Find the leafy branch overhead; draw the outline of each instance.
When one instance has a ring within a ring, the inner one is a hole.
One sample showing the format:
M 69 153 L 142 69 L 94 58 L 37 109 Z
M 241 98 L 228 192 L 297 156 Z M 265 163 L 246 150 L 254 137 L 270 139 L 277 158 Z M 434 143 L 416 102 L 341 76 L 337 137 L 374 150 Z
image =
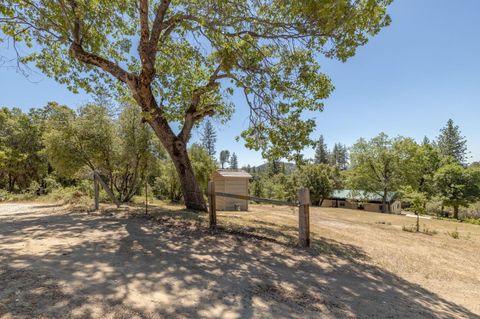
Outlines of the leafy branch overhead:
M 206 116 L 216 116 L 225 121 L 233 112 L 232 96 L 234 89 L 242 89 L 249 108 L 250 127 L 242 133 L 248 147 L 265 150 L 264 155 L 276 157 L 285 156 L 310 143 L 309 135 L 315 123 L 300 116 L 303 110 L 318 111 L 323 109 L 322 101 L 329 96 L 333 88 L 330 79 L 320 71 L 318 59 L 321 55 L 343 61 L 354 55 L 357 48 L 391 22 L 385 10 L 392 0 L 351 1 L 347 0 L 318 1 L 314 0 L 289 1 L 285 0 L 240 1 L 209 0 L 205 1 L 166 0 L 158 1 L 63 0 L 40 1 L 7 0 L 0 3 L 0 20 L 2 31 L 17 45 L 20 41 L 32 49 L 30 54 L 20 57 L 23 63 L 32 62 L 46 74 L 65 84 L 73 91 L 81 89 L 89 91 L 103 90 L 107 87 L 123 90 L 128 89 L 143 111 L 144 118 L 168 144 L 178 138 L 184 143 L 188 140 L 192 127 Z M 174 135 L 170 122 L 180 123 L 182 129 Z
M 323 108 L 322 100 L 328 97 L 333 87 L 328 77 L 320 72 L 318 58 L 322 55 L 344 61 L 355 53 L 357 47 L 366 43 L 369 36 L 375 35 L 390 21 L 385 9 L 392 0 L 370 0 L 366 1 L 334 0 L 319 2 L 315 0 L 288 1 L 284 0 L 227 1 L 221 0 L 194 1 L 188 0 L 135 1 L 87 0 L 5 0 L 0 5 L 0 20 L 2 32 L 12 40 L 15 48 L 21 41 L 33 52 L 19 59 L 25 63 L 33 63 L 46 74 L 75 91 L 81 88 L 89 92 L 114 88 L 125 92 L 133 98 L 142 111 L 143 120 L 149 123 L 172 159 L 180 181 L 186 207 L 197 210 L 206 210 L 206 205 L 188 155 L 186 146 L 194 126 L 204 118 L 214 116 L 226 121 L 233 112 L 232 96 L 236 88 L 243 91 L 250 114 L 250 126 L 241 134 L 248 147 L 262 151 L 265 157 L 295 157 L 303 147 L 312 143 L 309 137 L 315 125 L 313 119 L 304 119 L 301 115 L 304 110 L 319 111 Z M 171 123 L 180 123 L 180 130 L 173 129 Z

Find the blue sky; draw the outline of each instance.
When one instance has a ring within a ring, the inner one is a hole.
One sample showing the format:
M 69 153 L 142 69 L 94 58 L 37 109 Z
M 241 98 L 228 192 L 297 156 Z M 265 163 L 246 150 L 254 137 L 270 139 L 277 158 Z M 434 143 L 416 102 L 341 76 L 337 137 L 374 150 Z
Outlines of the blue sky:
M 471 161 L 480 161 L 480 1 L 474 0 L 451 1 L 447 0 L 396 0 L 389 9 L 393 23 L 358 51 L 356 55 L 345 63 L 332 60 L 322 60 L 323 72 L 330 76 L 336 88 L 330 98 L 326 100 L 324 112 L 307 114 L 316 119 L 317 127 L 314 137 L 323 134 L 329 146 L 338 141 L 351 146 L 359 137 L 371 138 L 381 132 L 394 136 L 401 135 L 421 140 L 425 135 L 432 139 L 436 137 L 440 128 L 451 118 L 457 123 L 468 140 Z M 16 106 L 26 110 L 44 105 L 49 101 L 56 101 L 75 107 L 89 101 L 89 96 L 82 94 L 75 95 L 59 84 L 39 73 L 26 78 L 13 68 L 0 68 L 0 106 Z M 234 139 L 248 124 L 248 109 L 240 97 L 236 103 L 238 108 L 231 121 L 218 129 L 217 150 L 227 149 L 238 154 L 240 165 L 253 164 L 257 165 L 264 162 L 259 153 L 246 149 L 241 141 L 236 143 Z M 3 44 L 0 48 L 0 56 L 12 56 L 12 51 Z M 306 157 L 313 157 L 313 150 L 305 149 Z

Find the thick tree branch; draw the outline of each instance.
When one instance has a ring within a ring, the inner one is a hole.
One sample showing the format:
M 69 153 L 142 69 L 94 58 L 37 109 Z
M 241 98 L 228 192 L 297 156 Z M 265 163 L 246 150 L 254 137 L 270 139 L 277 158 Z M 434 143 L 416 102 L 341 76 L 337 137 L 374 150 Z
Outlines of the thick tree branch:
M 77 5 L 75 0 L 70 1 L 72 11 L 75 17 L 72 31 L 73 35 L 73 41 L 70 46 L 69 50 L 70 56 L 84 63 L 91 65 L 96 66 L 109 73 L 115 77 L 122 82 L 127 83 L 129 79 L 134 77 L 129 73 L 116 64 L 106 59 L 85 51 L 82 46 L 81 29 L 80 19 L 79 18 L 76 11 Z
M 140 77 L 140 81 L 145 85 L 149 85 L 153 81 L 155 74 L 155 63 L 157 43 L 158 43 L 161 33 L 164 28 L 164 20 L 166 12 L 170 4 L 170 0 L 163 0 L 158 7 L 156 13 L 151 32 L 149 28 L 148 14 L 149 0 L 139 0 L 140 20 L 140 36 L 139 53 L 141 58 L 142 70 Z
M 148 16 L 149 15 L 148 4 L 148 0 L 139 0 L 140 27 L 140 48 L 139 52 L 143 63 L 143 59 L 148 58 L 144 56 L 145 53 L 149 53 L 144 51 L 149 49 L 149 44 L 150 36 Z
M 110 61 L 98 56 L 91 53 L 85 51 L 79 43 L 73 42 L 70 47 L 69 52 L 72 57 L 84 63 L 91 65 L 96 66 L 109 73 L 115 77 L 122 82 L 127 83 L 133 79 L 134 79 L 134 75 L 126 71 L 116 64 Z
M 81 25 L 80 24 L 80 20 L 77 14 L 77 4 L 75 0 L 71 0 L 70 3 L 72 11 L 74 16 L 73 27 L 73 32 L 72 30 L 73 36 L 73 40 L 74 42 L 79 44 L 80 45 L 82 44 L 81 37 L 81 33 L 80 29 Z
M 227 74 L 220 74 L 221 64 L 219 64 L 210 77 L 208 82 L 203 86 L 199 87 L 194 90 L 190 104 L 186 111 L 184 120 L 184 124 L 180 133 L 179 136 L 184 142 L 187 142 L 190 135 L 192 129 L 196 122 L 197 122 L 207 115 L 213 116 L 214 112 L 214 106 L 205 108 L 200 111 L 197 108 L 201 101 L 201 96 L 219 86 L 217 80 L 227 77 Z
M 150 53 L 155 54 L 156 50 L 156 47 L 161 35 L 162 31 L 165 27 L 166 26 L 164 22 L 166 13 L 170 5 L 171 0 L 163 0 L 159 6 L 158 6 L 154 22 L 153 22 L 151 34 L 150 39 L 150 47 L 152 52 Z

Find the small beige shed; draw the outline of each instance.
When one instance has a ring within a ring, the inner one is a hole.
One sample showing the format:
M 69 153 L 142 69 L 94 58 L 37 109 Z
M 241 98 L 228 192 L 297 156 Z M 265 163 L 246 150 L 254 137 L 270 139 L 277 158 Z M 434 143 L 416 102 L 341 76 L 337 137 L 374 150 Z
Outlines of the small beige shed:
M 215 191 L 218 192 L 235 194 L 248 196 L 248 191 L 249 181 L 252 176 L 243 170 L 220 170 L 213 172 L 212 179 L 215 183 Z M 216 196 L 216 210 L 232 211 L 235 210 L 248 211 L 248 201 L 246 200 Z

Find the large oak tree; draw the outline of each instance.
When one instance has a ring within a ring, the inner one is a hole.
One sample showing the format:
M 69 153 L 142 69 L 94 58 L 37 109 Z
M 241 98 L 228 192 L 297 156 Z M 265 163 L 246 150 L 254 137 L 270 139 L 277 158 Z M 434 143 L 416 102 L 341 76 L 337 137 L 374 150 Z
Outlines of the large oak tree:
M 354 190 L 372 192 L 378 193 L 382 198 L 382 212 L 389 212 L 387 201 L 389 193 L 395 191 L 399 190 L 401 186 L 410 186 L 416 190 L 420 190 L 423 182 L 423 177 L 427 174 L 423 165 L 427 164 L 419 145 L 412 139 L 403 137 L 391 138 L 384 133 L 380 134 L 368 141 L 362 138 L 357 141 L 351 148 L 351 169 L 349 172 L 349 184 Z
M 459 219 L 459 209 L 461 206 L 468 207 L 468 205 L 477 201 L 480 197 L 480 174 L 478 170 L 465 168 L 461 165 L 457 163 L 443 165 L 435 174 L 434 180 L 440 195 L 444 204 L 448 206 L 452 206 L 454 210 L 454 218 Z
M 205 210 L 205 203 L 195 178 L 186 148 L 192 128 L 206 116 L 215 116 L 226 120 L 235 106 L 228 100 L 234 89 L 243 90 L 250 112 L 250 126 L 241 134 L 248 147 L 263 151 L 263 155 L 275 158 L 285 157 L 301 151 L 306 144 L 312 145 L 309 135 L 315 125 L 313 120 L 301 118 L 303 110 L 317 111 L 323 109 L 322 100 L 328 97 L 333 87 L 328 77 L 320 72 L 319 57 L 324 56 L 344 61 L 355 54 L 357 47 L 365 44 L 370 36 L 377 34 L 390 21 L 385 9 L 392 0 L 202 0 L 121 1 L 107 0 L 3 0 L 0 5 L 0 20 L 2 31 L 18 47 L 21 42 L 31 49 L 31 54 L 19 57 L 22 63 L 33 63 L 46 74 L 76 91 L 80 88 L 89 91 L 115 87 L 128 91 L 142 110 L 144 121 L 149 123 L 171 157 L 180 178 L 185 203 L 188 208 Z

